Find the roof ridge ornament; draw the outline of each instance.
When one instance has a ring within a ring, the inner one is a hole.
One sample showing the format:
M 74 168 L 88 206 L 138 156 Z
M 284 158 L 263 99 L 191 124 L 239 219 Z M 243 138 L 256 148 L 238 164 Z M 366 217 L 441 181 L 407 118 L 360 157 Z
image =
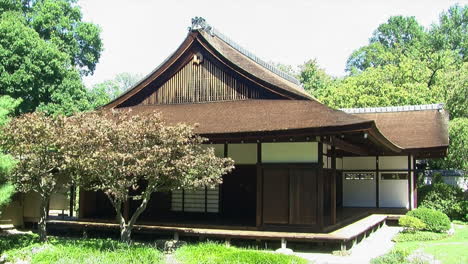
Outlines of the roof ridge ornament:
M 236 50 L 252 60 L 266 69 L 284 79 L 297 85 L 301 88 L 304 89 L 302 85 L 299 80 L 285 72 L 259 58 L 251 52 L 247 50 L 225 35 L 215 28 L 209 25 L 204 18 L 200 17 L 193 17 L 192 20 L 192 26 L 188 28 L 190 32 L 198 30 L 202 30 L 206 32 L 212 36 L 216 36 L 217 37 Z
M 203 17 L 197 17 L 197 16 L 191 19 L 192 24 L 190 28 L 189 26 L 189 31 L 202 30 L 206 31 L 206 32 L 211 34 L 212 28 L 206 21 Z

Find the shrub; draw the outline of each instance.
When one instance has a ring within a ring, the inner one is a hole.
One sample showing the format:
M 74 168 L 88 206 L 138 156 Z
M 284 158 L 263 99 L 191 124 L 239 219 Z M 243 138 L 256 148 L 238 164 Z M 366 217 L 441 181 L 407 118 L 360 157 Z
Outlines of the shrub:
M 419 219 L 415 217 L 405 215 L 399 219 L 399 225 L 405 228 L 405 231 L 412 232 L 419 231 L 417 230 L 422 230 L 426 228 L 426 224 L 424 223 Z
M 448 234 L 444 233 L 438 233 L 423 231 L 417 231 L 419 232 L 409 233 L 405 233 L 405 232 L 397 234 L 392 240 L 395 242 L 400 242 L 419 241 L 425 241 L 440 240 L 448 237 Z
M 419 200 L 418 202 L 419 206 L 433 209 L 444 213 L 449 216 L 452 220 L 456 219 L 461 220 L 466 216 L 466 210 L 464 216 L 461 209 L 465 199 L 461 188 L 443 183 L 436 183 L 432 185 L 427 185 L 422 187 L 418 189 L 418 194 Z
M 407 263 L 406 258 L 409 254 L 409 252 L 401 250 L 392 250 L 392 251 L 382 256 L 372 259 L 370 263 L 373 264 L 396 264 Z
M 414 210 L 407 213 L 407 215 L 420 219 L 426 226 L 425 230 L 435 232 L 442 232 L 446 231 L 450 229 L 450 220 L 447 215 L 439 211 L 427 208 L 419 208 Z

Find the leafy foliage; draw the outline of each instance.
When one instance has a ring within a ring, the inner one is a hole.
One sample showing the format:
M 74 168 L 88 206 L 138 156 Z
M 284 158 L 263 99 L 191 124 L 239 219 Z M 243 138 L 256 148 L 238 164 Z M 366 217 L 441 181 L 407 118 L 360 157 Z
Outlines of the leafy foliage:
M 419 231 L 415 232 L 403 232 L 396 235 L 392 240 L 395 242 L 399 242 L 418 241 L 427 241 L 440 240 L 448 237 L 449 235 L 445 233 L 439 233 L 424 231 Z
M 82 82 L 81 76 L 93 73 L 102 51 L 102 44 L 99 27 L 91 23 L 83 22 L 81 11 L 75 0 L 43 0 L 39 1 L 31 0 L 2 0 L 0 6 L 0 94 L 10 95 L 11 97 L 23 99 L 19 109 L 21 113 L 34 111 L 39 109 L 50 114 L 64 114 L 69 115 L 77 111 L 89 110 L 93 106 L 90 102 L 89 95 Z
M 463 213 L 463 203 L 465 200 L 464 194 L 462 189 L 456 186 L 449 185 L 444 183 L 434 183 L 436 184 L 421 186 L 418 190 L 418 202 L 419 206 L 429 208 L 440 211 L 444 213 L 449 216 L 452 220 L 456 219 L 463 220 L 467 213 L 466 208 Z
M 426 228 L 426 224 L 424 224 L 420 219 L 410 216 L 405 216 L 399 218 L 399 225 L 404 227 L 407 232 L 413 233 L 417 231 L 422 230 Z
M 54 118 L 45 116 L 43 113 L 37 113 L 25 114 L 10 121 L 2 130 L 0 143 L 3 150 L 17 159 L 16 165 L 8 175 L 8 180 L 14 184 L 16 189 L 21 192 L 37 192 L 41 198 L 41 202 L 39 228 L 41 240 L 46 240 L 46 226 L 47 208 L 50 196 L 56 188 L 60 177 L 64 177 L 62 173 L 63 160 L 60 145 L 60 140 L 64 137 L 63 130 L 63 126 L 64 118 Z
M 7 176 L 11 171 L 15 164 L 15 160 L 8 154 L 0 153 L 0 215 L 1 213 L 1 209 L 11 201 L 11 198 L 15 192 L 14 186 L 6 181 Z M 8 122 L 10 121 L 10 117 L 17 107 L 22 100 L 16 100 L 8 96 L 0 96 L 0 127 L 4 126 Z
M 33 0 L 4 0 L 0 2 L 0 11 L 10 11 L 17 12 L 27 22 L 26 26 L 37 32 L 41 39 L 51 43 L 58 48 L 60 52 L 67 54 L 69 64 L 79 69 L 81 73 L 86 75 L 93 72 L 103 50 L 102 43 L 100 36 L 101 29 L 94 24 L 82 21 L 82 15 L 80 7 L 76 4 L 77 0 L 43 0 L 39 1 Z
M 77 115 L 69 118 L 66 124 L 63 146 L 67 165 L 72 171 L 72 176 L 79 186 L 93 190 L 102 190 L 110 200 L 116 212 L 121 229 L 121 237 L 123 241 L 129 241 L 132 228 L 135 222 L 146 207 L 153 192 L 158 191 L 167 191 L 179 188 L 191 189 L 203 186 L 214 186 L 221 183 L 221 176 L 233 169 L 233 160 L 226 158 L 217 158 L 214 154 L 214 149 L 203 146 L 204 139 L 195 134 L 192 127 L 182 124 L 171 126 L 166 125 L 157 113 L 146 113 L 140 116 L 127 111 L 111 113 L 95 112 Z M 128 221 L 122 216 L 122 204 L 131 198 L 142 202 Z
M 406 215 L 414 217 L 420 219 L 426 226 L 425 230 L 433 232 L 442 232 L 446 231 L 450 229 L 450 220 L 447 215 L 439 211 L 427 208 L 418 208 L 407 213 Z
M 56 45 L 41 38 L 38 33 L 27 25 L 27 21 L 17 13 L 11 12 L 6 12 L 0 15 L 0 93 L 16 98 L 21 98 L 22 101 L 19 107 L 20 112 L 29 112 L 33 111 L 38 107 L 44 108 L 47 104 L 57 105 L 55 111 L 69 113 L 70 102 L 66 106 L 67 100 L 71 102 L 72 108 L 81 110 L 89 108 L 87 105 L 80 105 L 80 100 L 86 100 L 86 92 L 77 71 L 71 67 L 68 55 L 60 51 Z
M 187 245 L 182 247 L 176 251 L 175 255 L 178 261 L 188 264 L 197 264 L 220 263 L 231 264 L 229 263 L 261 264 L 259 263 L 266 264 L 280 263 L 296 264 L 307 263 L 307 260 L 295 256 L 279 254 L 275 253 L 263 252 L 256 250 L 252 250 L 230 247 L 211 242 L 206 243 L 202 243 L 194 245 Z
M 332 82 L 332 78 L 328 76 L 324 70 L 320 68 L 315 58 L 314 60 L 310 60 L 300 67 L 301 73 L 300 71 L 299 79 L 304 85 L 304 89 L 309 92 L 313 95 L 317 97 L 321 95 L 322 91 L 329 86 Z
M 116 75 L 114 79 L 105 81 L 101 83 L 94 85 L 90 92 L 91 100 L 92 105 L 93 103 L 93 108 L 95 108 L 106 104 L 119 96 L 124 92 L 135 84 L 141 79 L 141 75 L 137 74 L 125 73 L 121 73 Z
M 2 207 L 10 203 L 12 195 L 13 195 L 15 191 L 14 186 L 8 183 L 3 183 L 5 184 L 0 184 L 0 209 L 1 211 Z M 0 210 L 0 214 L 1 216 L 1 212 Z

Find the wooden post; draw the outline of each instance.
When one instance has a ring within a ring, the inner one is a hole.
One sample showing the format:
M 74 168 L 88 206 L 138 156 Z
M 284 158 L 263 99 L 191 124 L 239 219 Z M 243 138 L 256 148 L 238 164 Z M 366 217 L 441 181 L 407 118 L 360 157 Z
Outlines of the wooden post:
M 408 177 L 407 179 L 408 183 L 408 189 L 407 187 L 408 193 L 408 209 L 411 210 L 413 209 L 412 198 L 412 185 L 411 164 L 412 166 L 411 158 L 411 154 L 409 154 L 408 157 L 407 169 Z
M 376 156 L 376 173 L 375 177 L 376 181 L 376 208 L 378 208 L 380 207 L 379 200 L 379 183 L 380 179 L 379 170 L 379 156 Z
M 262 152 L 261 143 L 257 143 L 257 167 L 256 194 L 256 227 L 258 228 L 262 226 L 263 218 L 262 220 L 263 210 L 263 175 L 261 163 L 262 159 L 261 152 Z
M 69 217 L 73 217 L 74 206 L 75 200 L 75 186 L 73 185 L 71 185 L 70 189 L 69 210 Z
M 320 230 L 322 230 L 324 226 L 324 183 L 323 176 L 324 178 L 323 171 L 323 143 L 319 141 L 318 146 L 318 154 L 317 185 L 317 224 Z
M 418 178 L 416 167 L 416 159 L 413 155 L 413 161 L 412 165 L 413 173 L 413 199 L 414 205 L 413 203 L 413 208 L 417 208 L 417 179 L 418 181 L 417 176 Z
M 179 241 L 179 233 L 178 232 L 174 232 L 174 235 L 173 240 L 178 241 Z
M 332 171 L 331 184 L 331 195 L 330 193 L 331 205 L 330 211 L 331 225 L 337 224 L 336 223 L 336 174 L 337 176 L 336 169 L 336 149 L 333 145 L 331 148 L 332 155 L 331 166 Z

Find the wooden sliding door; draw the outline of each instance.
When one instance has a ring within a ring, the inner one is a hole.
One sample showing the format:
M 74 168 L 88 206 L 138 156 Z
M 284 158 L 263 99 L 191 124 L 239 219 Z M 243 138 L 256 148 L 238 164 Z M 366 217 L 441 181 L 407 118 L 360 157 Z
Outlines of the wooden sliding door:
M 308 226 L 317 224 L 317 169 L 309 167 L 302 168 L 297 166 L 293 167 L 280 167 L 276 166 L 270 167 L 267 164 L 262 170 L 263 187 L 262 204 L 263 202 L 262 219 L 262 223 L 267 225 L 274 224 L 282 224 Z

